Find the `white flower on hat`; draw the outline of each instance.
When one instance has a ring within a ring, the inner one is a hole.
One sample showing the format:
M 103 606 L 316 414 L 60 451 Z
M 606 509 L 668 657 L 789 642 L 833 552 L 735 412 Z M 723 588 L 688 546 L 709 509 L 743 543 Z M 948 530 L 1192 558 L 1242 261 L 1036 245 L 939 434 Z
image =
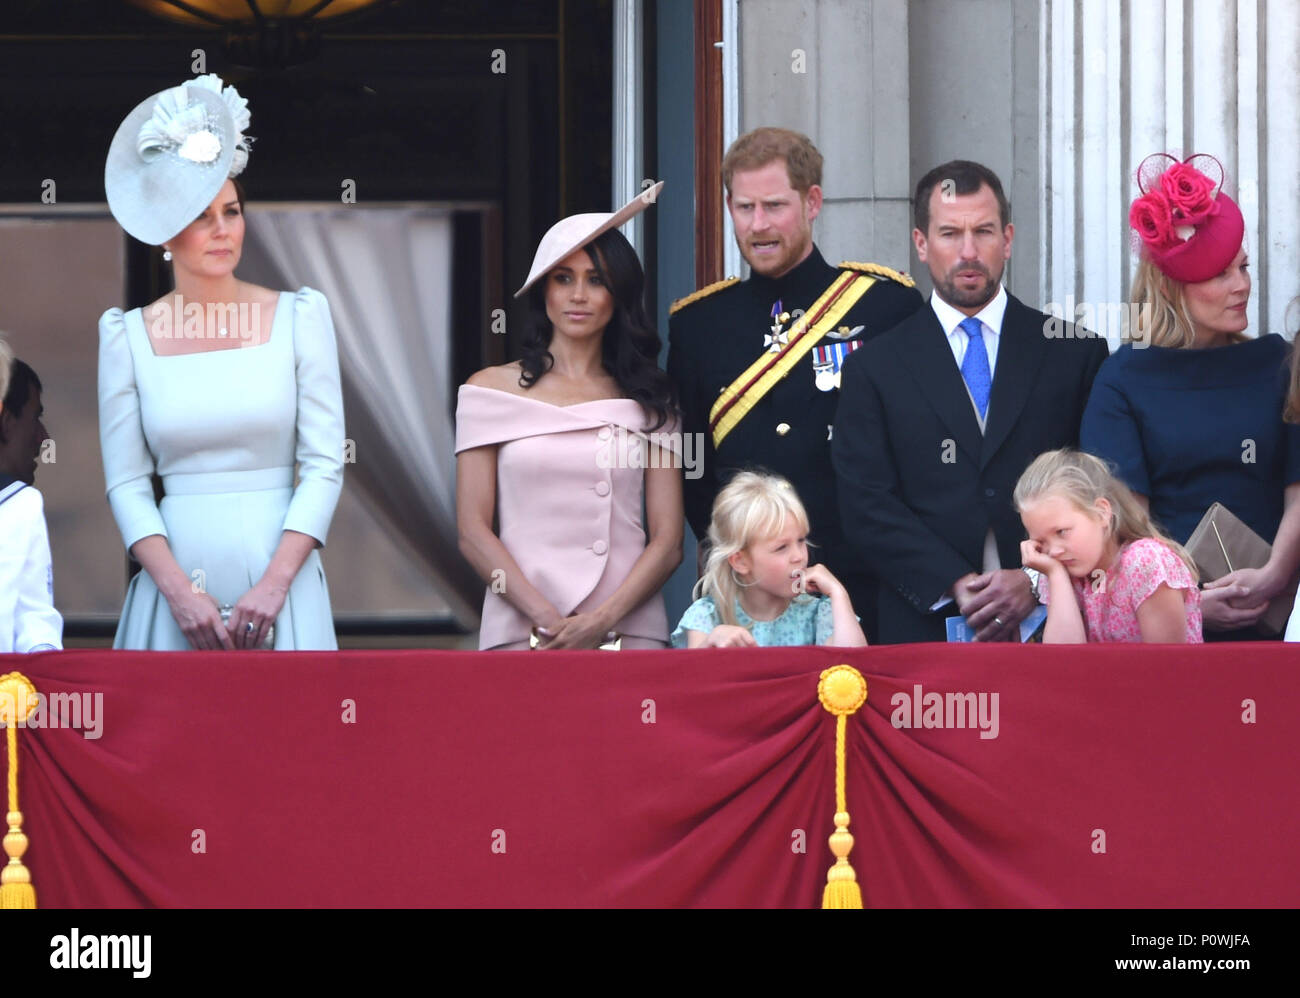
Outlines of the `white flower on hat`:
M 196 85 L 219 95 L 230 112 L 235 128 L 233 156 L 228 176 L 233 177 L 241 173 L 247 165 L 251 139 L 242 133 L 252 120 L 246 102 L 233 87 L 225 86 L 217 74 L 208 74 L 163 92 L 155 103 L 152 116 L 141 126 L 137 141 L 137 152 L 146 161 L 169 151 L 190 162 L 210 163 L 220 158 L 222 152 L 220 136 L 211 129 L 204 106 L 196 100 L 192 102 L 186 91 L 187 86 Z
M 206 129 L 206 112 L 202 104 L 190 104 L 185 93 L 185 86 L 181 85 L 162 92 L 155 103 L 152 115 L 141 127 L 137 139 L 137 150 L 142 159 L 149 160 L 181 145 L 193 133 Z
M 248 109 L 248 103 L 233 86 L 226 85 L 216 73 L 211 73 L 195 78 L 191 83 L 205 88 L 215 93 L 223 99 L 231 113 L 237 132 L 242 134 L 248 127 L 251 121 L 251 115 Z
M 229 175 L 233 177 L 242 173 L 248 162 L 251 139 L 243 134 L 251 122 L 251 114 L 248 109 L 248 103 L 233 86 L 225 85 L 221 78 L 214 72 L 198 77 L 190 83 L 206 88 L 220 96 L 230 112 L 235 126 L 236 134 L 234 138 L 236 148 Z
M 177 151 L 177 155 L 187 160 L 198 163 L 210 163 L 217 159 L 221 152 L 221 146 L 219 138 L 207 129 L 190 134 L 183 141 Z

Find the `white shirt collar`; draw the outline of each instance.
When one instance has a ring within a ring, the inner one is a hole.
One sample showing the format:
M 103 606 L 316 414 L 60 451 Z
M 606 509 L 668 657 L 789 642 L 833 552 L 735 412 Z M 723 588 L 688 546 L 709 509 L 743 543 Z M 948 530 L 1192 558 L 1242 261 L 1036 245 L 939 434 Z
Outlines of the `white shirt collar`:
M 997 294 L 973 317 L 981 321 L 986 330 L 990 330 L 995 336 L 999 336 L 1007 302 L 1007 293 L 1003 284 L 999 283 Z M 961 322 L 968 317 L 956 308 L 942 299 L 936 291 L 932 291 L 930 302 L 932 308 L 946 335 L 950 338 L 957 332 Z

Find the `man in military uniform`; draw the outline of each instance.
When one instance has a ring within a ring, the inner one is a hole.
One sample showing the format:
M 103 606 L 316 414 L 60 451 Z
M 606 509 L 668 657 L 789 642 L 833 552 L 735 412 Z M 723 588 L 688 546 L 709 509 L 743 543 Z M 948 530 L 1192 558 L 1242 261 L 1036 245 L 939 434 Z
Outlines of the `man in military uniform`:
M 869 339 L 888 330 L 923 305 L 910 277 L 886 267 L 860 263 L 828 264 L 814 245 L 811 225 L 822 207 L 822 156 L 807 137 L 785 129 L 759 128 L 736 139 L 722 162 L 723 181 L 740 251 L 752 269 L 749 279 L 720 281 L 677 301 L 671 308 L 668 369 L 679 390 L 684 432 L 701 434 L 704 441 L 702 476 L 685 480 L 685 514 L 699 541 L 706 538 L 714 496 L 737 469 L 764 468 L 790 479 L 807 508 L 815 548 L 809 559 L 825 563 L 847 588 L 869 636 L 873 633 L 874 585 L 843 541 L 830 450 L 842 361 Z

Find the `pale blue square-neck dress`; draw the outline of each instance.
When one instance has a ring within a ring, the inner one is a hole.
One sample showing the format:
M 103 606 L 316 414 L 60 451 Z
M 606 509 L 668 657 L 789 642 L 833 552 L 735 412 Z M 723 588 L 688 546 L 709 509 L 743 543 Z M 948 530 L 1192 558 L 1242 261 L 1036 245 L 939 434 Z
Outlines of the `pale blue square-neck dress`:
M 309 534 L 323 546 L 342 486 L 344 429 L 337 349 L 328 302 L 319 291 L 280 292 L 269 340 L 257 346 L 166 356 L 155 355 L 140 310 L 109 309 L 100 319 L 99 390 L 100 431 L 108 500 L 127 549 L 146 535 L 163 534 L 181 568 L 219 603 L 233 604 L 262 577 L 285 529 Z M 313 550 L 292 584 L 275 626 L 275 649 L 333 649 L 337 647 L 327 586 L 318 551 Z M 150 575 L 140 570 L 129 584 L 113 647 L 154 650 L 191 649 Z M 161 475 L 165 497 L 157 505 L 150 476 Z

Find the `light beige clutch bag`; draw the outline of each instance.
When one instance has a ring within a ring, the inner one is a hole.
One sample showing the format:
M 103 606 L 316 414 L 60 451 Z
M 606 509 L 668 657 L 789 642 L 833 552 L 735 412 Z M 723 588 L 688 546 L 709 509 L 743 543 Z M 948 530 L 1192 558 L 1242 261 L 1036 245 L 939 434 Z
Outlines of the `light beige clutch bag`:
M 1216 502 L 1207 511 L 1185 546 L 1197 564 L 1203 582 L 1211 581 L 1238 569 L 1263 567 L 1271 555 L 1271 546 L 1222 504 Z M 1285 589 L 1273 599 L 1255 627 L 1264 634 L 1274 636 L 1283 632 L 1294 605 L 1298 581 L 1294 577 Z

